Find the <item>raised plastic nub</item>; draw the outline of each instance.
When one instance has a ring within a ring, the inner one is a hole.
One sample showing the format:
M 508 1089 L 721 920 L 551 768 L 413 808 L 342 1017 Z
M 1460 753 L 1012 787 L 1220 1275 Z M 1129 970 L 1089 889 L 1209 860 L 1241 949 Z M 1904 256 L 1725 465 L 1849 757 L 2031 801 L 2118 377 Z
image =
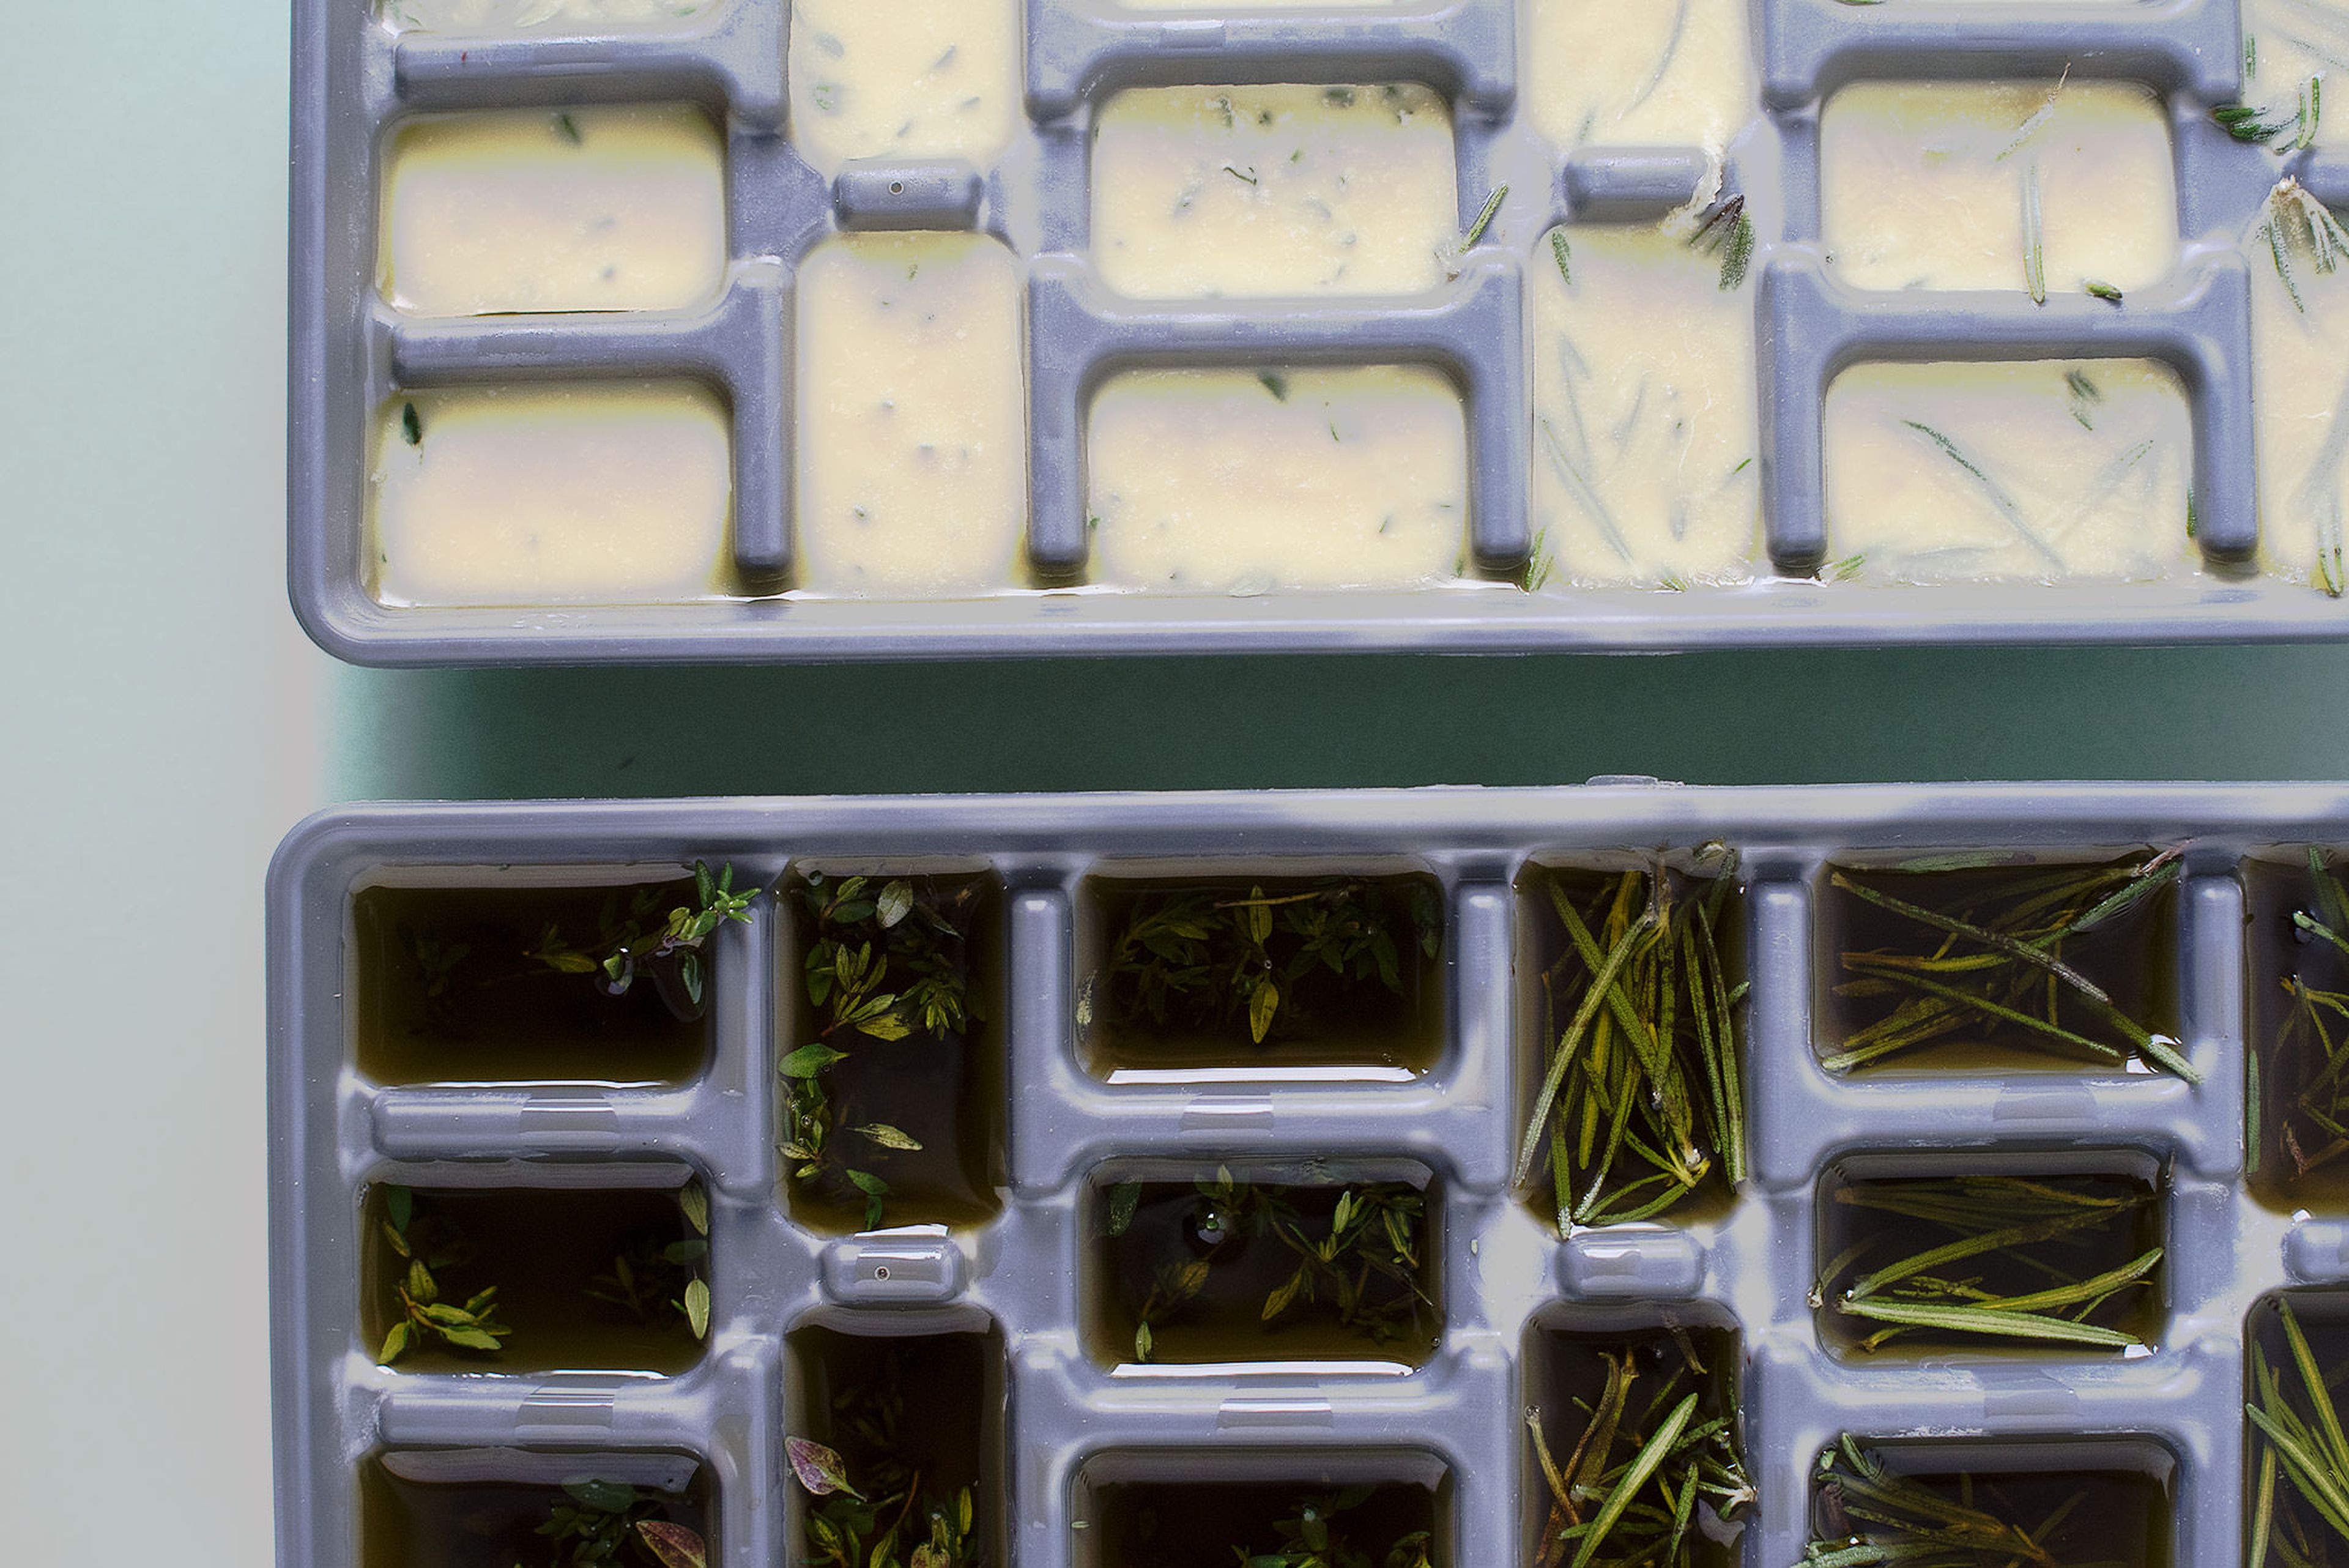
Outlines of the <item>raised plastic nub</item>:
M 1595 1298 L 1692 1299 L 1696 1295 L 1702 1280 L 1704 1256 L 1695 1241 L 1684 1232 L 1661 1226 L 1611 1226 L 1577 1233 L 1566 1241 L 1562 1270 L 1568 1293 L 1578 1297 Z
M 823 1255 L 823 1271 L 825 1291 L 837 1301 L 854 1303 L 946 1301 L 959 1293 L 964 1283 L 963 1256 L 944 1225 L 923 1225 L 865 1232 L 830 1243 Z
M 1660 149 L 1582 150 L 1568 156 L 1561 176 L 1562 192 L 1572 217 L 1581 221 L 1627 221 L 1656 218 L 1691 202 L 1710 171 L 1707 156 L 1698 150 Z
M 833 180 L 833 204 L 842 228 L 853 230 L 967 230 L 976 227 L 985 185 L 979 171 L 968 163 L 951 160 L 917 161 L 873 160 L 850 161 Z

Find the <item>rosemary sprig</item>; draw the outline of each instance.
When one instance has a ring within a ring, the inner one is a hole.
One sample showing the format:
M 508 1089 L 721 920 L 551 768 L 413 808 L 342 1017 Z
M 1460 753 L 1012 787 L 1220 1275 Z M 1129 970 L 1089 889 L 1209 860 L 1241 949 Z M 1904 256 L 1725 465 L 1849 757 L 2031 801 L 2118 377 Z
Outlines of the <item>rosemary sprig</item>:
M 1716 1172 L 1733 1186 L 1745 1174 L 1745 1130 L 1737 1019 L 1745 987 L 1727 979 L 1722 927 L 1735 890 L 1733 862 L 1723 849 L 1719 871 L 1691 889 L 1661 867 L 1622 873 L 1578 898 L 1563 877 L 1547 877 L 1544 892 L 1567 938 L 1564 950 L 1541 974 L 1544 1074 L 1521 1143 L 1514 1179 L 1522 1189 L 1544 1162 L 1560 1230 L 1652 1218 L 1683 1202 Z
M 1986 497 L 2017 535 L 2058 571 L 2064 570 L 2064 561 L 2030 526 L 2014 499 L 1973 457 L 1940 431 L 1914 419 L 1902 419 L 1902 423 L 1926 439 L 1948 459 L 1977 482 Z
M 418 1199 L 410 1188 L 393 1184 L 385 1189 L 385 1210 L 379 1231 L 394 1255 L 407 1265 L 394 1275 L 395 1319 L 378 1351 L 377 1362 L 388 1367 L 410 1350 L 438 1342 L 453 1348 L 495 1354 L 513 1330 L 496 1319 L 497 1286 L 483 1287 L 460 1302 L 445 1296 L 443 1274 L 470 1265 L 475 1254 L 472 1245 L 454 1220 Z
M 1136 896 L 1113 938 L 1103 967 L 1108 1019 L 1116 1026 L 1146 1025 L 1228 1035 L 1244 1028 L 1254 1045 L 1311 1030 L 1319 1012 L 1372 984 L 1396 996 L 1404 994 L 1402 966 L 1407 950 L 1432 959 L 1441 949 L 1441 912 L 1433 889 L 1415 882 L 1401 899 L 1361 879 L 1327 878 L 1288 890 L 1155 889 Z
M 2116 1266 L 2084 1274 L 2079 1255 L 2129 1226 L 2154 1197 L 2150 1190 L 2106 1196 L 2075 1183 L 1994 1175 L 1847 1182 L 1834 1190 L 1835 1203 L 1883 1217 L 1825 1266 L 1812 1293 L 1812 1305 L 1880 1326 L 1859 1340 L 1856 1348 L 1868 1353 L 1916 1330 L 1967 1339 L 2058 1343 L 2089 1349 L 2117 1350 L 2137 1347 L 2142 1340 L 2111 1323 L 2152 1287 L 2164 1254 L 2158 1245 Z M 1938 1233 L 1944 1239 L 1859 1272 L 1863 1266 L 1892 1244 L 1910 1244 Z M 2016 1290 L 1998 1282 L 2025 1277 L 2046 1282 L 2040 1289 Z
M 2026 1568 L 2093 1568 L 2090 1563 L 2050 1549 L 2088 1495 L 2078 1491 L 2044 1518 L 2024 1521 L 1997 1511 L 1998 1499 L 1980 1491 L 1961 1475 L 1957 1498 L 1889 1468 L 1878 1454 L 1847 1433 L 1822 1452 L 1814 1477 L 1821 1533 L 1808 1544 L 1799 1568 L 1860 1568 L 1864 1565 L 1899 1564 L 1903 1568 L 1978 1568 L 1993 1563 Z
M 1529 1408 L 1525 1417 L 1549 1501 L 1532 1568 L 1693 1568 L 1708 1548 L 1707 1527 L 1737 1521 L 1756 1496 L 1743 1460 L 1733 1368 L 1702 1366 L 1689 1334 L 1676 1331 L 1670 1339 L 1671 1359 L 1653 1391 L 1635 1400 L 1635 1387 L 1642 1381 L 1638 1345 L 1599 1352 L 1607 1371 L 1598 1404 L 1575 1403 L 1586 1418 L 1573 1445 L 1553 1444 L 1547 1427 L 1562 1412 Z
M 2273 265 L 2295 308 L 2305 315 L 2307 308 L 2295 272 L 2296 259 L 2305 259 L 2319 275 L 2330 275 L 2336 270 L 2344 254 L 2349 253 L 2349 234 L 2328 208 L 2293 177 L 2288 175 L 2274 186 L 2268 200 L 2266 213 L 2255 233 L 2267 243 Z
M 1931 898 L 1930 873 L 1896 873 L 1866 880 L 1841 869 L 1830 872 L 1831 887 L 1889 918 L 1896 930 L 1915 932 L 1914 941 L 1841 951 L 1837 997 L 1889 1003 L 1889 1010 L 1846 1033 L 1823 1064 L 1835 1073 L 1870 1068 L 1955 1036 L 1994 1039 L 2022 1047 L 2121 1064 L 2132 1054 L 2192 1083 L 2200 1077 L 2170 1039 L 2116 1004 L 2108 992 L 2064 958 L 2064 948 L 2144 905 L 2178 878 L 2182 864 L 2175 851 L 2094 867 L 2023 868 L 2005 877 L 1969 872 L 1960 906 L 1932 909 L 1915 899 Z M 1916 890 L 1914 900 L 1889 889 Z
M 777 1065 L 785 1087 L 783 1156 L 795 1162 L 791 1179 L 835 1199 L 863 1203 L 867 1230 L 883 1224 L 893 1188 L 867 1164 L 874 1151 L 919 1152 L 923 1142 L 893 1123 L 871 1119 L 841 1128 L 833 1102 L 833 1071 L 864 1042 L 894 1042 L 920 1037 L 942 1049 L 985 1018 L 982 996 L 969 986 L 968 928 L 981 887 L 975 880 L 947 884 L 895 877 L 874 888 L 872 878 L 810 873 L 793 891 L 811 930 L 802 968 L 804 992 L 815 1016 L 815 1038 L 785 1055 Z
M 640 975 L 650 976 L 671 1008 L 681 1018 L 698 1017 L 706 1003 L 706 972 L 702 950 L 709 939 L 727 922 L 747 923 L 760 888 L 735 891 L 730 863 L 714 877 L 706 864 L 697 860 L 693 869 L 695 902 L 658 913 L 663 890 L 652 887 L 635 889 L 624 907 L 617 890 L 608 898 L 599 918 L 597 936 L 584 946 L 574 945 L 558 925 L 549 924 L 537 946 L 523 955 L 526 960 L 559 973 L 588 976 L 605 995 L 624 996 Z
M 2274 1365 L 2261 1338 L 2254 1337 L 2247 1412 L 2259 1460 L 2250 1563 L 2252 1568 L 2263 1568 L 2272 1556 L 2291 1568 L 2330 1563 L 2334 1552 L 2349 1545 L 2349 1445 L 2334 1391 L 2345 1370 L 2336 1365 L 2329 1376 L 2322 1368 L 2287 1297 L 2278 1296 L 2273 1306 L 2290 1359 L 2283 1367 Z
M 546 1540 L 552 1551 L 551 1568 L 708 1568 L 708 1545 L 697 1531 L 664 1519 L 665 1504 L 631 1485 L 595 1479 L 565 1481 L 563 1498 L 552 1504 L 547 1520 L 534 1528 L 533 1533 Z
M 2292 1165 L 2288 1180 L 2298 1181 L 2349 1155 L 2349 889 L 2316 847 L 2307 851 L 2308 907 L 2293 910 L 2291 919 L 2297 943 L 2289 968 L 2277 981 L 2291 1005 L 2259 1067 L 2252 1106 L 2254 1168 L 2271 1137 Z M 2263 1083 L 2272 1105 L 2261 1105 L 2257 1089 Z M 2274 1116 L 2272 1132 L 2263 1118 Z
M 1416 1332 L 1435 1305 L 1422 1284 L 1425 1227 L 1425 1197 L 1407 1182 L 1373 1182 L 1345 1186 L 1324 1224 L 1309 1219 L 1287 1189 L 1236 1178 L 1227 1167 L 1193 1183 L 1198 1199 L 1186 1241 L 1197 1253 L 1160 1264 L 1137 1314 L 1133 1351 L 1138 1364 L 1151 1361 L 1159 1328 L 1206 1291 L 1215 1267 L 1257 1239 L 1272 1239 L 1297 1259 L 1287 1278 L 1265 1295 L 1257 1321 L 1269 1324 L 1299 1309 L 1319 1305 L 1337 1323 L 1381 1345 Z M 1143 1193 L 1143 1183 L 1129 1181 L 1111 1189 L 1103 1230 L 1112 1241 L 1128 1234 Z
M 2322 109 L 2322 73 L 2302 79 L 2290 109 L 2238 103 L 2220 106 L 2211 110 L 2213 119 L 2237 141 L 2271 146 L 2290 133 L 2286 146 L 2292 151 L 2304 151 L 2313 146 L 2320 127 Z

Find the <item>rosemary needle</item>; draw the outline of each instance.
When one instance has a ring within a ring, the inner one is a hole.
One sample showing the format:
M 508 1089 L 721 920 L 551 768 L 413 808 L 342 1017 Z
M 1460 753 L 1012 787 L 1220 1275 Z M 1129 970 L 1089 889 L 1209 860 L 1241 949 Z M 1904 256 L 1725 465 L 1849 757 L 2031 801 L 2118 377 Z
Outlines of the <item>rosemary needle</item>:
M 2035 160 L 2027 168 L 2023 193 L 2023 240 L 2025 254 L 2025 274 L 2028 288 L 2034 304 L 2044 306 L 2047 299 L 2041 176 L 2040 166 Z
M 1460 249 L 1465 250 L 1476 244 L 1493 221 L 1510 188 L 1505 183 L 1494 189 L 1460 242 Z

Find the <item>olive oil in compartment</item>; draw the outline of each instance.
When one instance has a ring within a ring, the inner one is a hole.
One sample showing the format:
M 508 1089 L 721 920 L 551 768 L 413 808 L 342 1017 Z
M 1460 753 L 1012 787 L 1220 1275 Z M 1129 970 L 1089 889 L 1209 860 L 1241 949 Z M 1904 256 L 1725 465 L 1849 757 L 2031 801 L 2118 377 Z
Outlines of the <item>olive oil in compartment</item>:
M 1399 1082 L 1430 1072 L 1443 1054 L 1445 1036 L 1443 892 L 1433 876 L 1412 874 L 1096 877 L 1084 890 L 1079 1046 L 1087 1069 L 1112 1083 L 1357 1078 Z
M 2244 867 L 2250 1041 L 2249 1044 L 2250 1188 L 2264 1203 L 2288 1212 L 2304 1208 L 2325 1213 L 2349 1213 L 2349 879 L 2324 850 L 2307 850 L 2272 860 L 2253 860 Z
M 2149 1157 L 2117 1151 L 2105 1156 L 2022 1160 L 2007 1156 L 1949 1156 L 1933 1162 L 1940 1174 L 1896 1174 L 1882 1157 L 1856 1157 L 1829 1168 L 1817 1187 L 1818 1277 L 1811 1301 L 1821 1340 L 1840 1358 L 1943 1356 L 1964 1353 L 2094 1358 L 2146 1353 L 2162 1324 L 2166 1309 L 2166 1210 L 2163 1175 Z
M 1744 1024 L 1746 994 L 1743 888 L 1727 851 L 1715 850 L 1696 871 L 1651 859 L 1620 868 L 1535 866 L 1519 883 L 1521 929 L 1529 934 L 1520 1015 L 1530 1032 L 1518 1056 L 1519 1103 L 1533 1109 L 1516 1133 L 1520 1194 L 1543 1220 L 1560 1230 L 1652 1218 L 1682 1223 L 1718 1218 L 1732 1205 L 1745 1167 Z M 1607 987 L 1592 1003 L 1593 980 L 1604 977 Z
M 704 1347 L 687 1303 L 693 1282 L 709 1280 L 707 1240 L 693 1213 L 708 1218 L 700 1187 L 588 1187 L 412 1188 L 378 1182 L 362 1199 L 361 1334 L 369 1354 L 385 1355 L 400 1373 L 542 1373 L 564 1370 L 624 1370 L 675 1375 L 697 1363 Z M 410 1320 L 409 1303 L 463 1334 L 427 1333 Z M 430 1312 L 435 1305 L 458 1308 L 484 1329 Z M 420 1262 L 430 1277 L 422 1290 L 413 1272 Z M 406 1320 L 409 1332 L 396 1342 L 389 1336 Z
M 1877 1444 L 1847 1436 L 1821 1456 L 1811 1482 L 1814 1550 L 1824 1553 L 1874 1545 L 1887 1554 L 1868 1561 L 1953 1561 L 2043 1563 L 2060 1568 L 2075 1564 L 2127 1564 L 2130 1568 L 2168 1568 L 2172 1560 L 2175 1459 L 2159 1443 L 2143 1439 L 2030 1442 L 1954 1440 Z M 1950 1552 L 1952 1539 L 1975 1550 Z
M 2140 849 L 2102 862 L 2049 863 L 2016 856 L 2011 863 L 1985 866 L 1977 855 L 1927 857 L 1894 867 L 1830 867 L 1819 892 L 1826 923 L 1817 1050 L 1830 1072 L 2123 1073 L 2178 1072 L 2182 1060 L 2175 964 L 2178 861 L 2174 854 Z
M 1349 1456 L 1347 1463 L 1319 1466 L 1292 1453 L 1235 1453 L 1225 1458 L 1229 1467 L 1246 1466 L 1247 1480 L 1184 1477 L 1185 1455 L 1117 1456 L 1088 1465 L 1078 1505 L 1074 1561 L 1078 1568 L 1185 1568 L 1239 1561 L 1366 1563 L 1390 1568 L 1448 1568 L 1452 1482 L 1440 1465 L 1419 1456 Z M 1384 1475 L 1366 1468 L 1383 1459 L 1394 1471 Z M 1150 1479 L 1143 1464 L 1153 1464 L 1164 1479 Z
M 1222 1167 L 1192 1176 L 1112 1180 L 1097 1186 L 1089 1204 L 1098 1282 L 1088 1293 L 1090 1337 L 1096 1358 L 1109 1366 L 1359 1360 L 1416 1367 L 1433 1356 L 1444 1318 L 1433 1214 L 1439 1203 L 1424 1168 L 1390 1160 L 1347 1180 L 1343 1170 L 1319 1167 L 1295 1176 L 1277 1167 Z
M 1754 1498 L 1744 1459 L 1740 1385 L 1745 1364 L 1737 1328 L 1698 1314 L 1680 1322 L 1594 1319 L 1589 1314 L 1552 1310 L 1527 1326 L 1525 1342 L 1526 1427 L 1521 1442 L 1526 1561 L 1537 1568 L 1560 1568 L 1582 1552 L 1585 1537 L 1572 1531 L 1612 1518 L 1590 1559 L 1601 1568 L 1637 1563 L 1654 1568 L 1735 1568 Z M 1617 1508 L 1617 1493 L 1634 1479 L 1639 1457 L 1661 1442 L 1669 1458 L 1635 1482 Z M 1694 1495 L 1682 1525 L 1679 1501 L 1693 1478 Z
M 1005 1456 L 1008 1381 L 1004 1339 L 992 1326 L 904 1335 L 848 1333 L 819 1322 L 790 1335 L 789 1458 L 795 1478 L 797 1562 L 963 1568 L 1004 1561 L 1007 1542 Z
M 517 1564 L 552 1563 L 554 1568 L 667 1568 L 647 1536 L 683 1544 L 682 1531 L 699 1542 L 712 1563 L 719 1561 L 710 1520 L 713 1501 L 708 1475 L 694 1459 L 678 1454 L 531 1453 L 515 1449 L 391 1451 L 377 1455 L 360 1465 L 359 1482 L 360 1568 L 516 1568 Z
M 805 867 L 785 888 L 778 1058 L 782 1096 L 781 1147 L 787 1206 L 793 1220 L 812 1230 L 834 1233 L 910 1223 L 979 1224 L 998 1211 L 1007 1178 L 1001 886 L 990 874 L 896 874 L 861 868 Z
M 427 888 L 378 886 L 359 890 L 353 901 L 351 978 L 356 1060 L 359 1072 L 378 1083 L 587 1082 L 616 1086 L 678 1085 L 701 1071 L 710 1048 L 707 999 L 718 978 L 709 971 L 698 1002 L 667 968 L 638 975 L 617 995 L 608 974 L 564 971 L 548 960 L 550 932 L 569 950 L 591 950 L 630 924 L 657 931 L 670 909 L 694 904 L 695 884 L 686 880 L 586 887 Z
M 2250 1562 L 2327 1565 L 2349 1560 L 2349 1534 L 2334 1523 L 2340 1511 L 2326 1501 L 2349 1487 L 2349 1453 L 2343 1449 L 2342 1387 L 2349 1382 L 2349 1293 L 2337 1288 L 2275 1292 L 2256 1303 L 2246 1318 L 2245 1559 Z

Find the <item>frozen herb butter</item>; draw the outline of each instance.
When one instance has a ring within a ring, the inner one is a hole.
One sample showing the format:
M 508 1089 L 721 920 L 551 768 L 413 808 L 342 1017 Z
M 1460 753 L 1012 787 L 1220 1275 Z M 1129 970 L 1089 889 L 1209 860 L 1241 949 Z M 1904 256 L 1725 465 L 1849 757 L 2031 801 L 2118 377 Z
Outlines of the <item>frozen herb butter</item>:
M 657 602 L 709 597 L 721 592 L 731 488 L 728 417 L 718 397 L 698 386 L 680 383 L 613 383 L 419 391 L 391 404 L 378 435 L 373 473 L 372 573 L 376 595 L 385 604 L 450 606 Z
M 654 26 L 705 14 L 717 0 L 389 0 L 381 13 L 395 26 L 449 32 L 488 32 L 536 29 L 550 33 Z
M 1718 151 L 1754 112 L 1755 91 L 1748 39 L 1748 0 L 1654 0 L 1627 5 L 1619 0 L 1532 0 L 1528 39 L 1526 109 L 1543 138 L 1556 146 L 1700 146 Z
M 2317 91 L 2313 124 L 2306 127 L 2306 144 L 2333 150 L 2349 144 L 2349 131 L 2338 111 L 2325 115 L 2323 99 L 2349 87 L 2349 4 L 2339 0 L 2243 0 L 2243 28 L 2246 45 L 2243 102 L 2262 110 L 2262 121 L 2281 128 L 2279 134 L 2286 141 L 2302 141 L 2309 80 L 2321 77 L 2323 84 Z
M 1458 234 L 1453 129 L 1445 102 L 1425 86 L 1276 86 L 1142 88 L 1118 93 L 1100 111 L 1092 151 L 1092 244 L 1095 262 L 1109 286 L 1129 296 L 1161 298 L 1411 294 L 1431 288 L 1444 279 L 1444 253 Z
M 725 179 L 718 129 L 698 107 L 657 106 L 503 110 L 426 117 L 404 124 L 389 140 L 386 161 L 378 286 L 386 298 L 403 311 L 437 316 L 681 307 L 708 300 L 719 289 L 727 260 Z
M 1743 580 L 1750 576 L 1760 547 L 1753 304 L 1744 288 L 1722 288 L 1722 262 L 1658 227 L 1561 228 L 1543 246 L 1553 265 L 1534 268 L 1534 519 L 1558 583 L 1656 586 Z
M 792 0 L 788 64 L 790 140 L 817 170 L 830 176 L 849 160 L 961 158 L 984 166 L 1009 142 L 1020 119 L 1018 0 Z
M 1864 364 L 1840 373 L 1828 389 L 1824 411 L 1826 504 L 1830 576 L 1906 582 L 2151 578 L 2191 568 L 2189 493 L 2191 442 L 2189 407 L 2176 373 L 2152 360 L 2108 359 L 1981 363 Z
M 798 275 L 798 535 L 802 586 L 832 592 L 926 594 L 1002 587 L 1016 581 L 1026 509 L 1026 437 L 1019 277 L 1011 254 L 992 239 L 968 234 L 870 234 L 843 235 L 812 251 Z
M 1467 494 L 1465 425 L 1460 391 L 1437 371 L 1411 366 L 1251 370 L 1132 370 L 1109 379 L 1092 403 L 1087 448 L 1093 581 L 1132 587 L 1245 593 L 1283 588 L 1401 587 L 1431 585 L 1454 576 L 1465 545 Z
M 1820 172 L 1823 237 L 1833 272 L 1864 289 L 1971 289 L 2054 293 L 2143 287 L 2170 273 L 2178 253 L 2178 213 L 2168 125 L 2160 99 L 2146 87 L 2116 82 L 2044 81 L 2034 83 L 1859 83 L 1834 93 L 1820 118 Z
M 2349 272 L 2319 270 L 2319 244 L 2337 256 L 2349 244 L 2336 219 L 2292 181 L 2279 187 L 2252 237 L 2249 260 L 2253 278 L 2254 380 L 2261 569 L 2292 581 L 2317 583 L 2336 596 L 2349 589 L 2349 572 L 2344 563 L 2344 510 L 2349 504 Z

